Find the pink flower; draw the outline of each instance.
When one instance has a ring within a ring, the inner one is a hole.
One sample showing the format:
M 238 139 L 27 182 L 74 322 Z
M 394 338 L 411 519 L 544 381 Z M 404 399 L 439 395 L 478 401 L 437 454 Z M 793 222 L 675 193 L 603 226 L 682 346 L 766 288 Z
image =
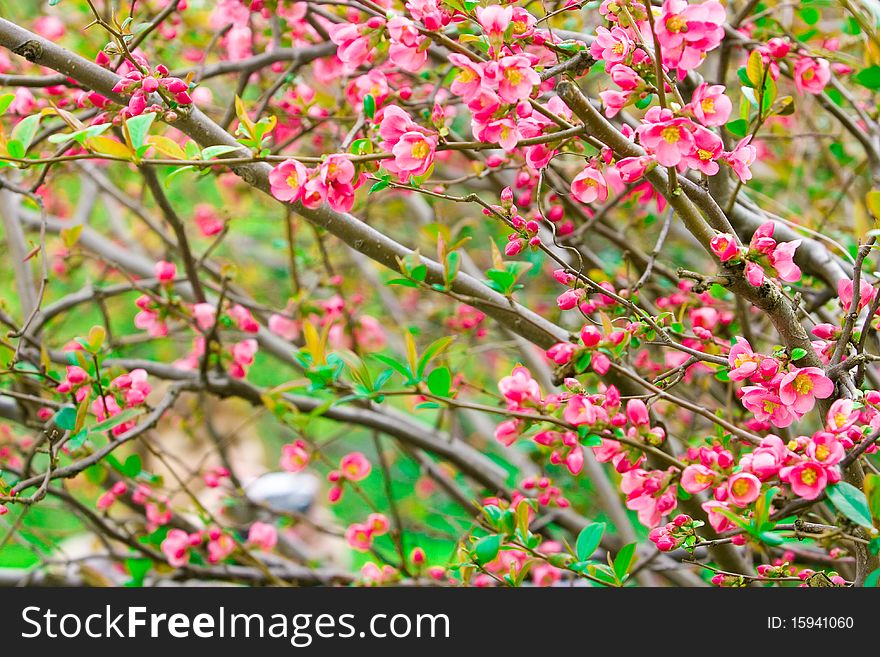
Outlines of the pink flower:
M 626 414 L 629 421 L 636 426 L 648 426 L 650 421 L 649 411 L 643 401 L 636 399 L 632 399 L 627 402 L 626 409 Z
M 795 63 L 793 69 L 793 73 L 795 85 L 799 93 L 808 93 L 816 95 L 821 94 L 831 77 L 830 64 L 826 59 L 820 58 L 814 58 L 807 56 L 802 56 Z
M 826 432 L 817 432 L 806 446 L 806 454 L 815 461 L 826 467 L 834 465 L 840 462 L 844 457 L 846 452 L 843 443 L 834 434 Z
M 515 103 L 529 98 L 535 86 L 539 85 L 541 81 L 539 74 L 533 70 L 530 60 L 522 55 L 510 55 L 500 59 L 497 65 L 497 72 L 491 76 L 497 79 L 498 85 L 498 95 L 505 103 Z
M 249 529 L 247 542 L 261 550 L 269 552 L 276 546 L 278 539 L 278 535 L 276 527 L 272 524 L 259 521 L 255 521 Z
M 231 536 L 215 528 L 209 532 L 209 540 L 207 545 L 208 559 L 209 563 L 215 564 L 224 560 L 235 551 L 235 543 Z
M 502 7 L 498 5 L 490 5 L 486 7 L 476 7 L 476 16 L 479 23 L 485 34 L 491 38 L 502 38 L 506 30 L 513 20 L 513 9 L 510 7 Z
M 616 167 L 623 183 L 632 183 L 641 179 L 647 171 L 655 162 L 654 158 L 647 156 L 641 156 L 637 157 L 632 157 L 624 158 L 617 162 Z
M 171 567 L 179 568 L 185 566 L 189 560 L 190 541 L 189 536 L 185 531 L 178 529 L 171 529 L 161 544 L 161 549 Z
M 289 341 L 294 341 L 299 335 L 299 324 L 297 321 L 276 313 L 270 316 L 268 322 L 268 327 L 270 331 Z
M 680 79 L 683 72 L 697 67 L 705 57 L 706 53 L 719 45 L 724 35 L 725 9 L 718 1 L 712 0 L 699 4 L 688 5 L 687 0 L 665 0 L 662 6 L 661 14 L 655 22 L 655 27 L 657 38 L 663 48 L 663 65 L 678 68 Z
M 165 261 L 160 261 L 155 264 L 154 269 L 155 275 L 158 280 L 163 283 L 168 283 L 173 281 L 177 274 L 176 264 Z
M 763 481 L 775 476 L 784 465 L 791 455 L 784 442 L 778 436 L 770 435 L 763 439 L 760 445 L 751 453 L 744 456 L 740 462 L 745 471 L 751 472 Z
M 714 236 L 710 242 L 710 247 L 713 253 L 718 256 L 721 262 L 726 262 L 736 257 L 739 253 L 736 238 L 732 235 L 728 233 L 724 233 Z
M 745 278 L 752 286 L 757 287 L 761 286 L 764 282 L 765 278 L 764 272 L 762 267 L 756 263 L 750 261 L 746 263 L 745 272 Z
M 387 534 L 390 528 L 390 524 L 388 519 L 384 514 L 378 513 L 371 513 L 368 517 L 366 523 L 373 535 L 378 536 Z
M 685 155 L 684 162 L 689 167 L 711 176 L 716 174 L 720 168 L 716 160 L 723 154 L 723 142 L 714 132 L 700 126 L 693 127 L 694 150 Z
M 521 421 L 516 419 L 502 421 L 495 429 L 494 436 L 497 441 L 507 447 L 511 446 L 517 439 L 519 437 Z
M 210 237 L 219 234 L 223 229 L 224 225 L 222 220 L 218 217 L 216 212 L 213 207 L 207 204 L 197 204 L 194 210 L 194 218 L 198 228 L 202 235 L 206 237 Z
M 576 346 L 570 343 L 558 343 L 546 351 L 546 356 L 555 363 L 559 365 L 562 365 L 569 362 L 576 350 Z
M 508 406 L 511 410 L 530 404 L 538 405 L 541 401 L 541 392 L 539 384 L 533 379 L 529 370 L 524 367 L 520 366 L 514 368 L 510 375 L 501 379 L 498 384 L 498 389 L 507 402 Z
M 837 433 L 844 431 L 852 426 L 858 420 L 859 412 L 854 406 L 852 399 L 839 399 L 832 404 L 826 416 L 826 428 L 830 431 Z
M 269 174 L 270 189 L 273 196 L 282 201 L 295 202 L 301 199 L 304 187 L 308 179 L 308 171 L 304 165 L 295 159 L 290 159 L 282 162 L 274 167 Z
M 592 425 L 596 423 L 599 417 L 598 410 L 587 398 L 582 395 L 574 395 L 569 399 L 563 412 L 563 416 L 566 421 L 574 426 L 587 425 Z
M 238 303 L 228 309 L 228 314 L 235 322 L 239 330 L 249 333 L 258 333 L 260 328 L 259 324 L 248 309 Z
M 752 175 L 749 167 L 755 160 L 757 156 L 757 150 L 754 146 L 750 145 L 751 135 L 749 135 L 737 143 L 733 151 L 722 153 L 721 159 L 731 166 L 740 181 L 744 183 L 751 179 Z
M 691 102 L 689 106 L 697 120 L 705 126 L 719 126 L 726 124 L 732 109 L 732 104 L 729 98 L 724 93 L 725 89 L 724 85 L 714 85 L 710 86 L 706 83 L 701 83 L 694 91 Z
M 673 167 L 678 165 L 686 155 L 690 154 L 695 148 L 693 135 L 691 132 L 692 122 L 685 118 L 672 118 L 670 110 L 662 110 L 658 107 L 653 107 L 646 114 L 642 124 L 637 129 L 641 144 L 655 154 L 658 162 L 662 165 L 668 167 Z
M 591 362 L 591 369 L 601 376 L 607 373 L 611 366 L 611 362 L 608 356 L 600 352 L 598 352 L 593 355 Z
M 749 378 L 757 369 L 762 357 L 753 351 L 749 343 L 745 338 L 737 337 L 735 343 L 732 347 L 728 355 L 728 359 L 731 369 L 729 373 L 729 378 L 733 381 L 740 381 Z
M 714 500 L 706 501 L 700 506 L 706 511 L 708 518 L 710 524 L 716 532 L 722 532 L 735 527 L 734 523 L 725 515 L 720 510 L 729 510 L 729 506 L 726 503 Z
M 193 305 L 192 312 L 197 325 L 204 331 L 208 330 L 213 327 L 216 320 L 216 308 L 213 304 L 207 303 L 198 303 Z
M 770 256 L 771 263 L 776 270 L 779 278 L 784 281 L 791 282 L 798 281 L 801 277 L 801 270 L 793 261 L 794 254 L 802 240 L 794 240 L 789 242 L 785 242 L 777 244 L 775 249 Z
M 614 25 L 610 31 L 604 27 L 598 27 L 593 42 L 590 46 L 590 55 L 597 60 L 605 60 L 607 71 L 610 64 L 624 62 L 635 46 L 628 30 Z
M 484 65 L 473 61 L 467 57 L 456 53 L 453 53 L 448 56 L 449 61 L 460 69 L 458 74 L 451 83 L 450 90 L 463 98 L 469 104 L 477 95 L 481 90 L 484 71 Z
M 390 151 L 394 154 L 393 167 L 391 162 L 386 162 L 385 166 L 390 172 L 397 173 L 399 181 L 407 181 L 412 176 L 420 176 L 426 173 L 433 163 L 437 142 L 435 137 L 425 135 L 420 132 L 412 131 L 403 134 Z
M 606 182 L 601 172 L 592 165 L 588 165 L 572 180 L 570 189 L 573 197 L 582 203 L 586 204 L 591 203 L 597 200 L 604 202 L 608 195 Z
M 370 474 L 371 468 L 371 464 L 365 455 L 360 452 L 354 452 L 344 455 L 340 462 L 340 471 L 343 477 L 353 482 L 357 482 L 363 480 Z
M 714 483 L 716 473 L 709 468 L 701 464 L 688 465 L 682 472 L 681 479 L 681 485 L 684 490 L 690 494 L 695 494 L 707 489 Z
M 758 478 L 753 474 L 746 472 L 740 472 L 733 475 L 728 481 L 728 489 L 730 497 L 730 501 L 735 505 L 741 507 L 747 506 L 758 498 L 760 492 L 761 484 Z
M 798 414 L 791 409 L 788 404 L 783 403 L 779 396 L 775 393 L 762 386 L 747 386 L 742 389 L 742 402 L 745 408 L 752 412 L 759 421 L 770 422 L 777 427 L 786 427 L 799 418 Z
M 853 297 L 853 281 L 846 279 L 842 279 L 838 282 L 837 291 L 844 311 L 849 312 L 851 308 Z M 876 289 L 869 283 L 862 278 L 860 281 L 860 294 L 858 304 L 859 311 L 872 302 L 876 293 Z
M 310 459 L 306 444 L 303 440 L 298 439 L 290 444 L 285 444 L 282 448 L 282 454 L 280 460 L 280 466 L 285 470 L 291 472 L 298 472 L 305 468 Z
M 356 523 L 351 525 L 346 529 L 345 536 L 345 540 L 351 548 L 361 552 L 368 552 L 372 545 L 373 537 L 371 529 L 367 524 Z
M 258 344 L 256 340 L 251 338 L 239 342 L 233 345 L 231 349 L 232 361 L 229 366 L 229 374 L 234 378 L 244 378 L 249 367 L 253 364 L 255 355 L 258 349 Z
M 337 44 L 337 57 L 353 70 L 370 61 L 372 57 L 373 49 L 368 36 L 364 36 L 363 32 L 367 31 L 368 24 L 361 25 L 348 22 L 343 22 L 338 24 L 329 26 L 328 31 L 332 42 Z
M 779 396 L 782 403 L 793 408 L 796 413 L 803 414 L 810 411 L 813 407 L 816 399 L 823 399 L 831 396 L 834 390 L 834 383 L 826 377 L 821 369 L 816 367 L 807 367 L 805 368 L 793 368 L 783 378 L 780 383 Z
M 808 500 L 816 499 L 822 492 L 828 484 L 828 475 L 825 468 L 816 463 L 809 461 L 804 461 L 794 466 L 783 468 L 780 472 L 780 479 L 789 484 L 796 495 Z
M 420 47 L 425 40 L 411 20 L 401 16 L 395 16 L 388 21 L 387 25 L 391 43 L 388 53 L 391 61 L 404 70 L 411 72 L 417 72 L 423 67 L 427 60 L 427 50 Z

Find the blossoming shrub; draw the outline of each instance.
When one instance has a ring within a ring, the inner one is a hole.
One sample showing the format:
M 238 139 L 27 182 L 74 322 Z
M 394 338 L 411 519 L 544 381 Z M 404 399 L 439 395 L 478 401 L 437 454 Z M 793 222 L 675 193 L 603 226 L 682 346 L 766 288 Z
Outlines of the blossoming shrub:
M 50 570 L 54 544 L 73 529 L 101 536 L 103 578 L 137 585 L 169 577 L 258 583 L 433 584 L 460 586 L 544 586 L 571 581 L 598 586 L 851 586 L 877 583 L 880 515 L 877 439 L 880 433 L 875 245 L 880 204 L 878 16 L 859 5 L 616 0 L 547 3 L 458 0 L 355 0 L 344 2 L 142 0 L 128 16 L 114 3 L 63 0 L 11 8 L 0 24 L 0 214 L 4 244 L 0 392 L 0 512 L 9 528 L 0 563 Z

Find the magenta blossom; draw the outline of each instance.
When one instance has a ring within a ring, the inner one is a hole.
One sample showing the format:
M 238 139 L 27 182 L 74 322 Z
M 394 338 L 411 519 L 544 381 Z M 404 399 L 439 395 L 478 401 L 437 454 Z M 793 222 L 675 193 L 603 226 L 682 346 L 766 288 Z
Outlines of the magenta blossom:
M 815 400 L 830 397 L 834 390 L 834 384 L 819 367 L 806 367 L 804 368 L 793 368 L 780 381 L 779 396 L 783 404 L 791 407 L 797 414 L 803 414 L 810 411 L 815 404 Z

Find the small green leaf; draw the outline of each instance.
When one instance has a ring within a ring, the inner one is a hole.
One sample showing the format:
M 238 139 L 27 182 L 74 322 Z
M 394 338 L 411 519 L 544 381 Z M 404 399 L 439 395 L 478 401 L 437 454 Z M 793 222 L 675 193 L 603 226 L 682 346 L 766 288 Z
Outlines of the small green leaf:
M 852 76 L 852 79 L 859 84 L 871 90 L 876 90 L 880 89 L 880 66 L 873 65 L 861 70 Z
M 800 360 L 807 355 L 807 351 L 802 348 L 794 348 L 791 353 L 791 359 L 794 361 Z
M 375 115 L 376 107 L 376 103 L 375 98 L 370 94 L 366 94 L 363 100 L 364 113 L 368 118 L 373 119 Z
M 635 559 L 635 553 L 636 543 L 631 543 L 622 547 L 615 558 L 613 564 L 613 569 L 618 580 L 623 581 L 624 577 L 629 571 Z
M 598 547 L 600 543 L 606 528 L 606 523 L 592 523 L 582 529 L 577 538 L 575 549 L 576 554 L 579 561 L 585 561 L 589 559 Z
M 484 565 L 496 558 L 499 552 L 501 544 L 502 536 L 497 534 L 482 538 L 475 544 L 474 551 L 476 562 L 480 565 Z
M 54 423 L 61 429 L 69 431 L 75 429 L 76 419 L 76 408 L 73 406 L 65 406 L 57 411 L 53 418 Z
M 440 367 L 433 370 L 429 375 L 427 379 L 427 385 L 430 392 L 439 397 L 449 397 L 452 377 L 448 368 L 444 367 Z
M 390 180 L 380 180 L 373 184 L 369 190 L 369 194 L 380 191 L 390 186 Z
M 748 130 L 748 122 L 743 119 L 737 119 L 726 124 L 726 129 L 733 135 L 737 137 L 745 137 Z
M 201 152 L 201 158 L 204 160 L 209 160 L 219 156 L 234 152 L 239 150 L 239 147 L 228 145 L 217 145 L 204 148 Z
M 841 482 L 826 489 L 828 497 L 835 507 L 850 520 L 869 529 L 873 530 L 874 528 L 867 502 L 864 493 L 854 486 L 846 482 Z
M 880 587 L 880 569 L 876 569 L 869 574 L 868 574 L 864 582 L 864 587 Z
M 124 474 L 131 478 L 138 476 L 142 470 L 142 461 L 140 455 L 134 454 L 126 458 L 122 468 L 123 474 Z
M 129 118 L 126 122 L 126 127 L 130 137 L 130 144 L 133 148 L 136 151 L 145 145 L 147 136 L 155 117 L 154 113 L 150 112 Z
M 20 142 L 26 152 L 29 147 L 34 137 L 41 119 L 41 115 L 37 114 L 25 118 L 18 122 L 11 132 L 10 139 Z

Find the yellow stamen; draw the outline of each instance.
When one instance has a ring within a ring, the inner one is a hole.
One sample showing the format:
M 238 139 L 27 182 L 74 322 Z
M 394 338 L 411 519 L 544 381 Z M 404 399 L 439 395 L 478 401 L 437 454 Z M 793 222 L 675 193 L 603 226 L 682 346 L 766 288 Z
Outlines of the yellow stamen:
M 798 395 L 805 395 L 811 392 L 814 386 L 812 379 L 807 374 L 798 374 L 793 382 L 793 388 Z
M 681 139 L 680 130 L 678 127 L 671 126 L 661 129 L 661 135 L 664 140 L 671 144 L 677 143 Z
M 714 100 L 710 98 L 706 98 L 701 101 L 701 107 L 704 113 L 711 114 L 716 113 Z
M 676 33 L 687 31 L 687 23 L 680 15 L 675 15 L 668 18 L 665 25 L 667 30 L 671 32 Z
M 813 485 L 817 479 L 817 475 L 814 469 L 810 468 L 811 469 L 804 469 L 801 474 L 801 480 L 804 484 L 809 485 Z
M 428 156 L 430 152 L 430 148 L 428 144 L 424 141 L 421 141 L 414 143 L 411 149 L 411 156 L 419 160 L 424 160 Z

